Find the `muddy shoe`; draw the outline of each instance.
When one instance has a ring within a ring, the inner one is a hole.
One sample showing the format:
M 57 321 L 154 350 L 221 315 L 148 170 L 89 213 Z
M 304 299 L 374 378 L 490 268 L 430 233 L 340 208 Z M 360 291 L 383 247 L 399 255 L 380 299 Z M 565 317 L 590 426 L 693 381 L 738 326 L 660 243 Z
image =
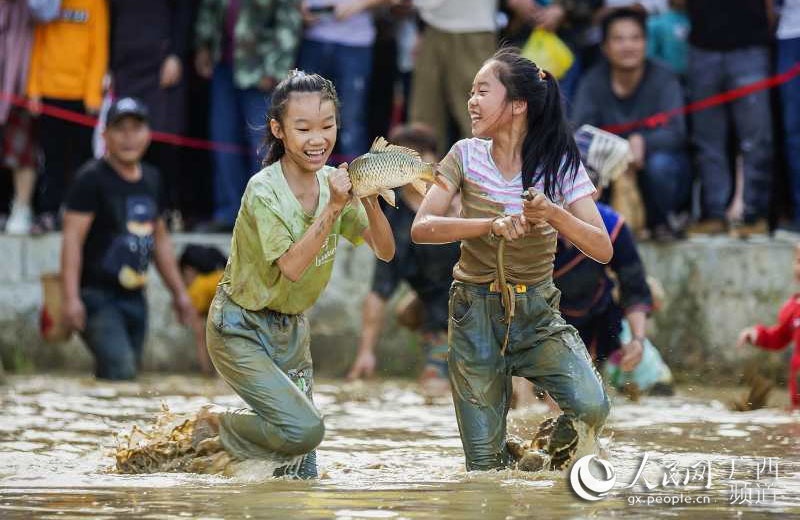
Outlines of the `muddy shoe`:
M 318 469 L 316 461 L 316 449 L 305 455 L 299 462 L 277 468 L 273 473 L 273 477 L 280 478 L 298 479 L 305 480 L 318 478 Z
M 549 443 L 551 434 L 556 423 L 556 418 L 550 418 L 546 419 L 540 423 L 531 443 L 532 448 L 537 449 L 544 449 Z
M 522 471 L 533 472 L 540 471 L 549 465 L 550 461 L 550 456 L 540 450 L 528 450 L 518 463 L 517 468 Z
M 206 438 L 199 442 L 195 447 L 195 451 L 198 456 L 201 456 L 216 453 L 224 450 L 221 444 L 219 436 L 212 437 Z
M 189 472 L 204 474 L 222 474 L 229 463 L 234 462 L 234 460 L 228 452 L 221 451 L 212 455 L 196 458 L 191 461 L 187 468 Z
M 192 439 L 191 437 L 192 446 L 197 450 L 202 442 L 210 438 L 218 437 L 220 428 L 220 422 L 218 414 L 212 413 L 209 406 L 204 406 L 197 414 L 195 418 L 192 430 Z
M 564 468 L 572 459 L 577 449 L 578 441 L 578 433 L 573 423 L 573 419 L 562 414 L 556 419 L 552 429 L 546 451 L 551 456 L 550 467 L 551 470 L 559 470 Z
M 519 462 L 524 456 L 526 452 L 530 447 L 530 444 L 515 436 L 509 435 L 506 440 L 506 449 L 514 462 Z

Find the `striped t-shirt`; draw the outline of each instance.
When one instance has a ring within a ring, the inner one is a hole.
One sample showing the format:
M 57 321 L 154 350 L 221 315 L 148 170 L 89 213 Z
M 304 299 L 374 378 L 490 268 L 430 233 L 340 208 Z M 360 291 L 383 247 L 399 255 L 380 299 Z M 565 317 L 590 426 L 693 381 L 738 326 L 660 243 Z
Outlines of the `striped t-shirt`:
M 518 214 L 522 212 L 522 177 L 520 172 L 512 180 L 506 180 L 495 165 L 491 155 L 492 141 L 475 138 L 458 141 L 439 165 L 439 172 L 461 191 L 462 218 L 491 218 L 502 215 Z M 507 243 L 505 254 L 505 269 L 507 280 L 511 283 L 534 284 L 552 278 L 553 263 L 556 247 L 556 232 L 551 226 L 536 229 L 524 238 Z M 494 280 L 496 273 L 496 248 L 499 241 L 491 241 L 488 236 L 466 239 L 461 242 L 461 256 L 453 271 L 454 279 L 474 283 L 488 283 Z M 555 204 L 565 207 L 584 197 L 590 196 L 596 191 L 581 163 L 574 179 L 568 180 L 566 185 L 556 185 Z M 544 193 L 543 180 L 539 180 L 533 187 Z

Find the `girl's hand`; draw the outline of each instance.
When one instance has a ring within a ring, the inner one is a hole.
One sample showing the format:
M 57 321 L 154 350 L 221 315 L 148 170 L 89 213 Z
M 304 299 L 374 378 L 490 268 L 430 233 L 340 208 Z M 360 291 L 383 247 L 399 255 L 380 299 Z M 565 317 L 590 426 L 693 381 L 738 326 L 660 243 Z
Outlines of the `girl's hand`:
M 350 193 L 352 186 L 347 168 L 347 163 L 342 163 L 337 170 L 329 175 L 328 180 L 330 191 L 330 203 L 334 209 L 339 210 L 343 209 L 345 205 L 349 202 L 351 197 Z
M 737 348 L 743 348 L 747 344 L 753 345 L 757 341 L 758 333 L 754 327 L 750 327 L 741 331 L 736 344 Z
M 495 219 L 491 225 L 492 233 L 497 236 L 504 238 L 508 241 L 512 241 L 525 236 L 528 227 L 525 217 L 520 215 L 511 215 Z
M 534 225 L 548 222 L 552 217 L 555 211 L 556 207 L 544 194 L 536 192 L 532 200 L 524 200 L 523 205 L 523 214 L 526 220 Z

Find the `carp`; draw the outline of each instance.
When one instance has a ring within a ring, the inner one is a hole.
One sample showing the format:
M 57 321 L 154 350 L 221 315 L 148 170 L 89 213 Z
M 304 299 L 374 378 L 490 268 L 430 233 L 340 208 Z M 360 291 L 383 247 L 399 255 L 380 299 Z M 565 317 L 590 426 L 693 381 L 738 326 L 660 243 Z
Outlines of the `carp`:
M 392 189 L 410 184 L 424 196 L 427 190 L 427 183 L 434 183 L 447 190 L 447 185 L 437 176 L 436 165 L 424 162 L 416 150 L 388 143 L 383 137 L 377 137 L 368 152 L 352 160 L 349 165 L 348 170 L 352 186 L 352 193 L 354 197 L 359 198 L 377 194 L 383 197 L 391 206 L 395 207 L 395 195 Z

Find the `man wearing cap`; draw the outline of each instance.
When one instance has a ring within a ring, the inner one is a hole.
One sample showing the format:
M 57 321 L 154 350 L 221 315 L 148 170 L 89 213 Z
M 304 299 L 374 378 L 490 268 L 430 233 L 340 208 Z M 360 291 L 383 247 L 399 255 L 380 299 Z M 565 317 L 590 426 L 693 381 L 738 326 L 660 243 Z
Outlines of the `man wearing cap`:
M 149 263 L 153 260 L 173 298 L 174 306 L 181 323 L 189 325 L 195 315 L 176 264 L 173 248 L 162 215 L 165 209 L 163 189 L 158 170 L 140 161 L 151 142 L 147 108 L 137 99 L 126 97 L 115 101 L 108 111 L 106 128 L 103 134 L 106 147 L 105 158 L 88 161 L 81 169 L 67 196 L 65 205 L 61 267 L 64 299 L 64 317 L 67 327 L 80 333 L 95 357 L 97 378 L 122 380 L 135 378 L 142 351 L 147 321 L 147 310 L 144 293 Z

